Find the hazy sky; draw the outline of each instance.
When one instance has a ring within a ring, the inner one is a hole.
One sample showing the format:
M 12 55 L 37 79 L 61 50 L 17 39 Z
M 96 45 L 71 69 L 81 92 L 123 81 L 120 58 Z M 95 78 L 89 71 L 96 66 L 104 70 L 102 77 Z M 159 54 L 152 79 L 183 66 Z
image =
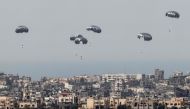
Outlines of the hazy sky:
M 25 74 L 35 77 L 43 75 L 50 74 L 53 76 L 59 75 L 82 74 L 90 72 L 96 73 L 107 72 L 152 72 L 154 68 L 159 68 L 163 69 L 169 67 L 168 71 L 181 70 L 186 71 L 190 69 L 190 48 L 189 44 L 190 40 L 189 22 L 190 16 L 189 12 L 190 8 L 189 6 L 190 2 L 189 0 L 0 0 L 0 7 L 1 18 L 0 23 L 0 48 L 1 52 L 0 59 L 0 70 L 9 73 Z M 78 34 L 83 34 L 88 40 L 90 42 L 86 45 L 76 45 L 69 40 L 70 35 L 75 35 Z M 147 32 L 153 35 L 153 41 L 147 42 L 138 39 L 136 35 L 141 32 Z M 102 27 L 102 33 L 98 34 L 86 31 L 86 27 L 93 24 Z M 30 29 L 28 34 L 17 34 L 14 32 L 15 28 L 20 25 L 26 25 Z M 174 10 L 180 13 L 180 19 L 174 19 L 166 17 L 165 13 L 170 10 Z M 84 57 L 83 61 L 80 60 L 80 56 Z M 21 44 L 24 44 L 24 48 L 21 48 Z M 168 32 L 170 28 L 172 32 Z M 67 72 L 74 72 L 68 74 Z

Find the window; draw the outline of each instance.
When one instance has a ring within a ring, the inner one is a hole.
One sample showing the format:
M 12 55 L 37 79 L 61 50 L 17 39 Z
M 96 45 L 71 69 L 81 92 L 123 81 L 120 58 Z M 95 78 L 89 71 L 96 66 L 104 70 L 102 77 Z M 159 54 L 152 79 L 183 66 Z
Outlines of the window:
M 135 108 L 137 105 L 137 103 L 135 103 L 134 106 Z

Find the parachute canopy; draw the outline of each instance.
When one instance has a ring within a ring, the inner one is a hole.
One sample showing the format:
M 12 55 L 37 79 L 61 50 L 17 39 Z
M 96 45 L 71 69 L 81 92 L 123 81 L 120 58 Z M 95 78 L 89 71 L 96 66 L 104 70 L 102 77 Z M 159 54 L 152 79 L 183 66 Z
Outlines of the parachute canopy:
M 81 40 L 83 44 L 87 44 L 88 40 L 86 38 L 82 38 Z
M 180 16 L 180 14 L 178 12 L 174 11 L 168 11 L 167 13 L 166 11 L 166 16 L 172 18 L 179 18 Z
M 92 26 L 86 28 L 86 30 L 95 32 L 96 33 L 101 33 L 101 31 L 102 31 L 100 27 L 94 25 L 90 25 Z
M 144 41 L 148 41 L 152 40 L 152 38 L 151 34 L 147 33 L 141 33 L 136 36 L 140 39 L 143 38 L 144 38 Z
M 77 38 L 75 41 L 75 44 L 80 44 L 80 42 L 81 40 Z
M 17 33 L 28 33 L 29 31 L 28 27 L 24 26 L 18 26 L 15 31 Z
M 75 36 L 71 36 L 70 39 L 72 41 L 73 41 L 77 38 Z
M 80 34 L 76 36 L 72 36 L 71 35 L 70 40 L 75 42 L 75 44 L 80 44 L 82 41 L 82 44 L 87 44 L 88 40 Z

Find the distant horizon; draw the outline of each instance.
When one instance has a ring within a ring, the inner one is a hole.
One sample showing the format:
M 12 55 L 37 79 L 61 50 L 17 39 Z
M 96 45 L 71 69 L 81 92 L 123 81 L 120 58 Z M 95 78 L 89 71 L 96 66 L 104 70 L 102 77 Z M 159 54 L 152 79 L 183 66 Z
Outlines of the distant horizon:
M 180 71 L 184 73 L 185 74 L 189 72 L 190 72 L 190 61 L 172 61 L 168 62 L 160 61 L 156 63 L 157 62 L 149 61 L 138 61 L 118 62 L 113 62 L 109 61 L 105 62 L 103 61 L 91 62 L 80 60 L 81 61 L 71 62 L 65 62 L 67 63 L 61 62 L 53 62 L 47 63 L 49 62 L 35 63 L 25 63 L 5 64 L 7 65 L 0 64 L 0 71 L 5 73 L 8 74 L 17 74 L 20 76 L 28 76 L 32 77 L 32 80 L 39 80 L 40 78 L 45 76 L 50 77 L 70 77 L 82 75 L 99 75 L 109 73 L 123 73 L 134 74 L 132 73 L 139 74 L 154 74 L 154 70 L 157 69 L 164 70 L 164 74 L 165 78 L 167 78 L 171 76 L 175 71 Z

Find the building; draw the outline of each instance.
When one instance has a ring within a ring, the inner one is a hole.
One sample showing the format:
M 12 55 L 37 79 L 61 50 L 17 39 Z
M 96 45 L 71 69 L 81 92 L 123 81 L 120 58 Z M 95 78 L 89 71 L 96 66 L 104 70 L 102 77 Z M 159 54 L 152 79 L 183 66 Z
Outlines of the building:
M 154 101 L 152 100 L 147 99 L 143 99 L 137 98 L 139 99 L 135 98 L 134 98 L 131 106 L 132 108 L 133 109 L 154 109 L 155 105 L 154 107 Z
M 63 91 L 65 92 L 62 92 L 62 94 L 58 96 L 58 101 L 59 109 L 66 109 L 70 108 L 69 109 L 71 108 L 74 109 L 72 108 L 77 109 L 75 108 L 78 104 L 78 97 L 75 96 L 75 94 L 67 91 Z
M 113 91 L 123 91 L 125 89 L 125 85 L 123 79 L 117 79 L 113 84 Z
M 164 78 L 164 70 L 156 69 L 155 70 L 154 74 L 155 72 L 155 80 L 160 81 L 158 80 L 163 80 Z
M 15 109 L 14 106 L 14 102 L 12 98 L 10 97 L 5 96 L 1 96 L 0 99 L 0 109 Z
M 37 109 L 37 102 L 26 102 L 22 101 L 24 102 L 19 102 L 19 109 L 23 109 L 28 108 Z
M 92 98 L 94 97 L 89 97 L 87 100 L 87 109 L 106 109 L 104 108 L 108 105 L 106 105 L 107 101 L 106 103 L 107 100 L 103 98 L 98 99 Z
M 177 71 L 176 71 L 173 73 L 173 77 L 176 77 L 183 76 L 183 72 Z
M 120 106 L 126 106 L 130 105 L 129 100 L 127 99 L 111 98 L 110 97 L 109 105 L 110 109 L 117 109 L 119 105 Z
M 102 81 L 105 82 L 110 82 L 118 80 L 124 80 L 124 82 L 128 82 L 130 80 L 140 80 L 145 79 L 145 74 L 103 74 L 102 77 Z
M 65 82 L 64 85 L 65 83 L 65 88 L 69 89 L 71 91 L 73 89 L 73 85 L 68 84 L 70 83 Z
M 170 98 L 172 99 L 161 101 L 160 102 L 160 103 L 164 104 L 166 108 L 168 108 L 177 107 L 178 109 L 183 108 L 184 108 L 188 101 L 184 98 Z M 186 108 L 185 107 L 185 109 L 186 109 Z

